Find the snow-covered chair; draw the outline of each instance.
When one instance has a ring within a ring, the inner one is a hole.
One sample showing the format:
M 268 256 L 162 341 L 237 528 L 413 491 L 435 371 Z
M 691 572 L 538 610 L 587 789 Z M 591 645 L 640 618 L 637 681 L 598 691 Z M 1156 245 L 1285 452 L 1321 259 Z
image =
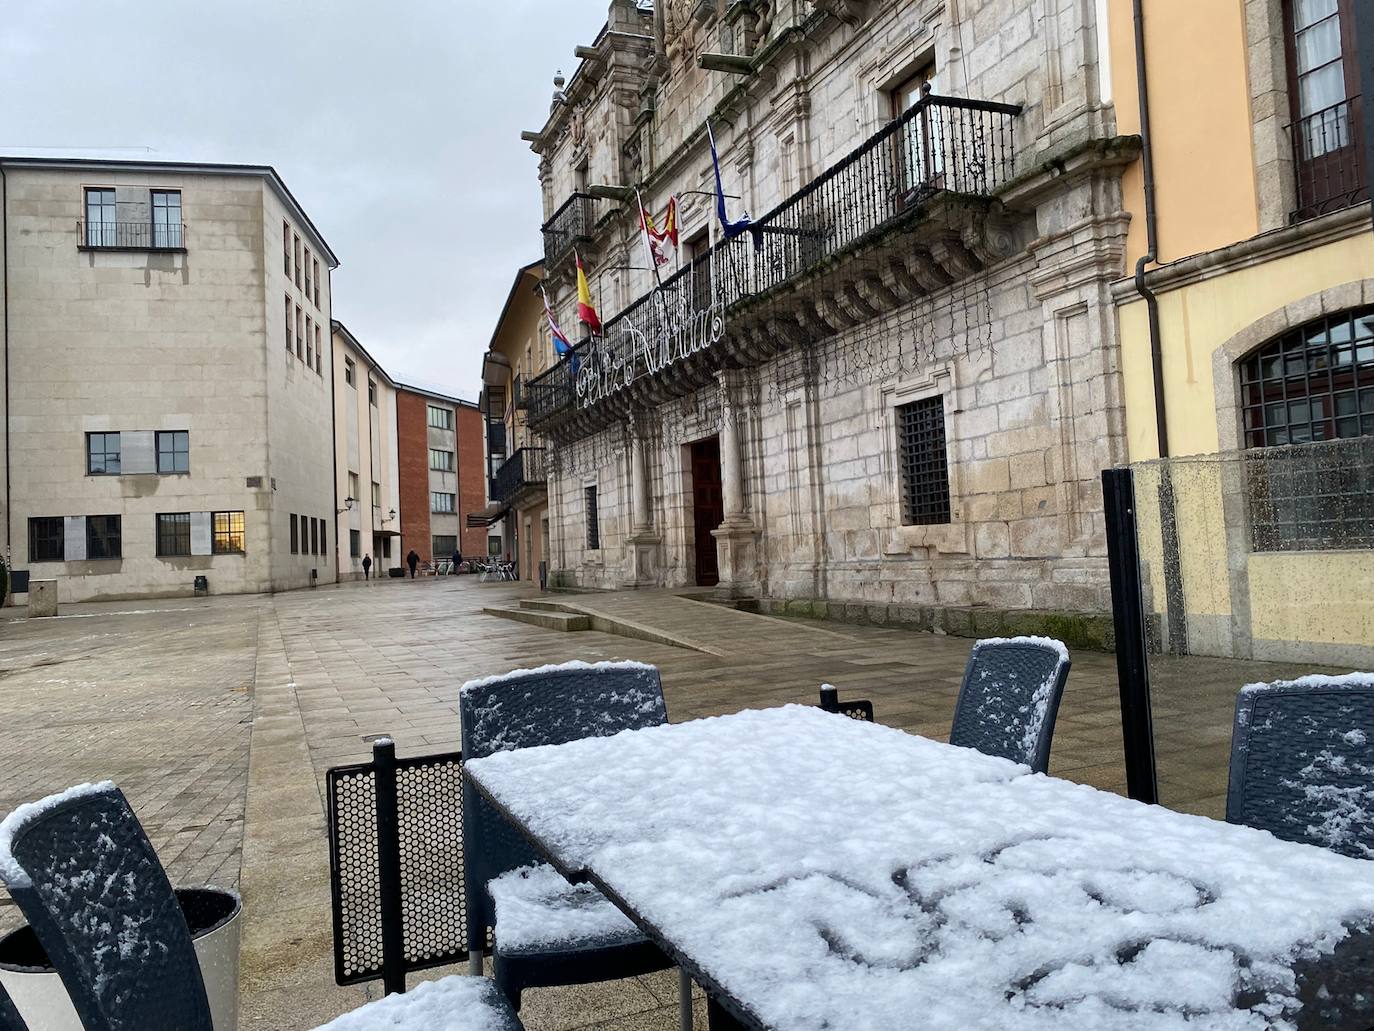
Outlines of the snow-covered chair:
M 1267 830 L 1282 839 L 1315 844 L 1355 858 L 1374 859 L 1374 673 L 1354 673 L 1343 676 L 1315 676 L 1243 687 L 1237 698 L 1233 731 L 1226 815 L 1227 821 Z
M 492 982 L 486 978 L 454 975 L 434 981 L 426 981 L 404 994 L 392 994 L 349 1012 L 320 1027 L 315 1031 L 524 1031 L 523 1026 L 509 1004 Z
M 18 1012 L 3 985 L 0 983 L 0 1031 L 29 1031 L 25 1022 Z
M 627 977 L 671 967 L 673 963 L 600 893 L 587 886 L 573 886 L 543 862 L 524 836 L 463 780 L 465 887 L 473 973 L 480 973 L 484 936 L 492 932 L 494 979 L 518 1010 L 524 988 L 594 982 Z M 461 744 L 465 761 L 516 748 L 561 743 L 666 723 L 666 710 L 657 668 L 638 663 L 571 663 L 471 681 L 460 689 Z
M 1006 639 L 987 639 L 976 642 L 970 656 L 959 693 L 949 743 L 1026 764 L 1036 773 L 1047 773 L 1056 716 L 1071 663 L 1066 647 L 1060 642 L 1049 638 L 1022 637 Z
M 78 786 L 35 803 L 20 806 L 0 824 L 0 876 L 56 969 L 86 1030 L 177 1027 L 178 1031 L 211 1031 L 211 1015 L 189 929 L 172 888 L 152 846 L 122 793 L 111 782 Z

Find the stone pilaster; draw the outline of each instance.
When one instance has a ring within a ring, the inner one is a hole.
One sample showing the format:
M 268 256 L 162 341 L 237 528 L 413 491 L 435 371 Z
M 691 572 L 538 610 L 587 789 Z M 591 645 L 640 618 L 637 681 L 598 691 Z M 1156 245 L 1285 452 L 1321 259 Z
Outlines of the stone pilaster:
M 642 425 L 633 419 L 629 423 L 629 437 L 631 480 L 631 501 L 632 509 L 631 534 L 627 541 L 630 550 L 627 587 L 657 586 L 658 582 L 658 557 L 662 539 L 654 527 L 651 499 L 648 437 Z
M 712 534 L 716 541 L 719 573 L 718 594 L 725 597 L 749 596 L 758 593 L 758 529 L 749 513 L 745 491 L 744 458 L 741 436 L 742 413 L 740 407 L 743 386 L 737 373 L 719 371 L 717 375 L 721 397 L 720 443 L 724 521 Z

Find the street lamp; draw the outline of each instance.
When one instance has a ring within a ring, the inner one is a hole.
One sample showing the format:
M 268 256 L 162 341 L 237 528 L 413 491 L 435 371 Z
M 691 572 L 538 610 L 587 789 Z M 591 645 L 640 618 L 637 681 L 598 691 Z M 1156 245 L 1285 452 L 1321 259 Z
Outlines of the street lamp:
M 393 507 L 389 512 L 388 516 L 381 520 L 381 524 L 383 525 L 396 519 L 396 511 Z
M 336 514 L 341 514 L 348 511 L 351 511 L 356 499 L 350 496 L 345 499 L 344 508 L 338 509 L 336 510 Z

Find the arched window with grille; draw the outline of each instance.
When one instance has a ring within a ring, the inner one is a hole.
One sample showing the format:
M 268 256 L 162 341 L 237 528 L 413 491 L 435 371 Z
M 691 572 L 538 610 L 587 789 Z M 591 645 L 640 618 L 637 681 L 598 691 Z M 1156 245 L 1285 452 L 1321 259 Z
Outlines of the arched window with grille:
M 1330 315 L 1290 330 L 1239 361 L 1242 429 L 1254 551 L 1374 548 L 1374 306 Z

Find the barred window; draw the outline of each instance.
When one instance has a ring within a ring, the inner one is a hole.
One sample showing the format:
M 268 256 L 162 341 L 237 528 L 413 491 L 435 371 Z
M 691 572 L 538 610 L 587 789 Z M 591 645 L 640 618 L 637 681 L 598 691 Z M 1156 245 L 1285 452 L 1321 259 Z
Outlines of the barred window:
M 453 493 L 439 492 L 431 492 L 431 511 L 435 513 L 453 513 L 455 510 L 455 496 Z
M 42 562 L 56 562 L 64 560 L 64 544 L 65 540 L 64 519 L 60 517 L 29 518 L 29 561 L 33 563 Z
M 161 431 L 156 433 L 157 464 L 159 473 L 182 473 L 189 472 L 189 431 Z
M 91 560 L 110 559 L 120 559 L 122 554 L 121 531 L 121 517 L 116 515 L 87 516 L 86 523 L 86 557 Z
M 584 490 L 586 526 L 586 546 L 588 550 L 600 550 L 598 500 L 597 486 L 587 486 Z
M 190 513 L 165 513 L 157 515 L 157 555 L 164 557 L 187 556 L 191 555 L 191 520 Z
M 243 554 L 245 550 L 245 520 L 243 511 L 212 512 L 211 520 L 212 526 L 212 554 Z
M 951 520 L 951 514 L 943 404 L 943 397 L 938 395 L 898 406 L 896 410 L 896 422 L 901 492 L 903 525 L 948 524 Z
M 121 457 L 120 433 L 87 433 L 87 467 L 89 475 L 110 475 L 119 474 L 121 470 Z

